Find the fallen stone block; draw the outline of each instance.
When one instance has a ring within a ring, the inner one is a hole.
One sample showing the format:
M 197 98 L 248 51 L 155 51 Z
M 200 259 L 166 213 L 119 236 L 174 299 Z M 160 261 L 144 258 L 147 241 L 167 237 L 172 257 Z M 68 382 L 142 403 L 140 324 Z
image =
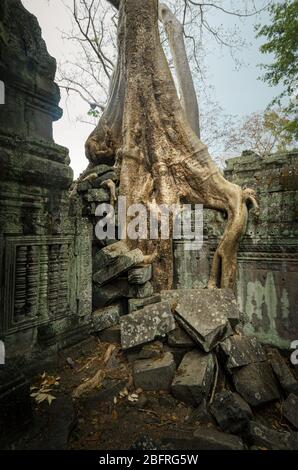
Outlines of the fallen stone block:
M 144 307 L 151 304 L 157 303 L 161 301 L 161 295 L 159 294 L 155 294 L 153 295 L 148 297 L 140 298 L 132 298 L 128 300 L 128 313 L 131 313 Z
M 118 241 L 115 243 L 109 244 L 97 252 L 93 260 L 93 271 L 95 272 L 107 266 L 116 262 L 117 258 L 122 255 L 127 254 L 130 250 L 126 243 L 123 241 Z
M 179 327 L 178 327 L 168 334 L 168 344 L 173 347 L 182 348 L 186 349 L 189 348 L 193 348 L 197 345 L 196 344 L 192 338 L 184 331 Z
M 208 396 L 212 384 L 214 373 L 214 360 L 212 354 L 204 354 L 196 350 L 194 350 L 187 353 L 184 357 L 177 371 L 171 387 L 172 394 L 179 400 L 195 406 L 200 404 L 204 398 Z
M 148 359 L 160 357 L 163 353 L 163 343 L 159 341 L 155 341 L 144 345 L 140 351 L 138 355 L 138 359 Z
M 121 340 L 120 325 L 116 325 L 111 327 L 104 330 L 98 332 L 97 335 L 101 342 L 114 343 L 120 344 Z
M 237 436 L 229 434 L 214 429 L 203 427 L 201 427 L 193 433 L 197 441 L 197 450 L 244 450 L 244 444 L 241 438 Z
M 277 431 L 270 428 L 254 421 L 249 421 L 245 434 L 245 439 L 249 444 L 270 450 L 293 450 L 296 445 L 295 441 L 295 437 L 288 432 Z
M 240 321 L 240 313 L 234 293 L 231 289 L 210 289 L 198 288 L 196 289 L 183 289 L 165 290 L 161 291 L 162 299 L 169 302 L 172 309 L 174 309 L 180 300 L 189 296 L 193 296 L 202 299 L 203 307 L 208 306 L 208 311 L 206 316 L 208 316 L 208 312 L 214 314 L 213 309 L 217 310 L 221 315 L 221 310 L 234 328 Z
M 298 394 L 298 383 L 294 375 L 291 370 L 286 363 L 284 359 L 281 355 L 276 349 L 272 349 L 269 353 L 270 362 L 275 375 L 279 383 L 283 389 L 287 393 L 294 393 Z
M 152 265 L 150 264 L 148 265 L 142 266 L 134 268 L 128 271 L 128 282 L 132 284 L 140 284 L 140 285 L 144 284 L 151 279 L 152 275 Z
M 224 341 L 219 344 L 218 349 L 227 370 L 230 372 L 235 368 L 247 365 L 252 363 L 266 361 L 266 356 L 262 346 L 255 337 L 244 336 L 240 335 L 235 335 L 228 338 Z
M 180 294 L 178 302 L 175 308 L 175 316 L 178 322 L 197 343 L 202 347 L 205 352 L 209 352 L 213 348 L 220 342 L 232 334 L 232 329 L 226 315 L 230 304 L 220 293 L 221 289 L 196 289 L 185 291 L 188 293 Z
M 104 285 L 100 287 L 93 283 L 92 294 L 92 303 L 95 308 L 101 308 L 112 304 L 122 299 L 128 295 L 129 289 L 129 285 L 127 279 L 118 278 L 117 280 L 110 283 Z
M 212 414 L 223 431 L 235 434 L 241 433 L 246 428 L 249 421 L 252 417 L 252 411 L 249 405 L 236 393 L 226 390 L 222 392 L 217 394 L 216 393 L 213 403 L 209 406 Z
M 280 398 L 278 387 L 270 364 L 266 362 L 259 362 L 250 364 L 233 371 L 233 379 L 236 390 L 244 399 L 247 402 L 252 406 L 258 406 L 276 400 Z
M 123 316 L 120 321 L 121 327 L 121 340 L 122 348 L 126 349 L 152 341 L 158 337 L 162 337 L 167 333 L 175 328 L 175 321 L 168 304 L 164 302 L 160 302 L 155 304 L 147 306 L 130 314 Z
M 120 319 L 121 309 L 121 304 L 115 304 L 117 305 L 112 305 L 104 308 L 95 310 L 92 314 L 93 331 L 96 332 L 106 329 L 119 323 Z
M 282 407 L 282 413 L 285 418 L 297 429 L 298 429 L 298 396 L 293 394 L 290 394 L 287 399 L 283 402 Z
M 125 272 L 130 268 L 138 264 L 143 262 L 144 258 L 142 251 L 138 249 L 136 249 L 126 253 L 125 253 L 117 257 L 113 263 L 109 264 L 102 268 L 93 275 L 93 280 L 99 287 Z M 112 244 L 108 247 L 113 246 Z
M 142 285 L 134 284 L 129 284 L 129 290 L 127 296 L 127 297 L 136 298 L 141 298 L 139 299 L 152 297 L 154 290 L 152 285 L 150 281 L 147 281 L 146 283 Z
M 133 375 L 134 383 L 136 388 L 140 387 L 144 390 L 166 390 L 170 388 L 174 375 L 176 368 L 175 363 L 173 357 L 171 353 L 165 353 L 163 357 L 153 359 L 149 359 L 139 360 L 134 363 L 133 368 Z

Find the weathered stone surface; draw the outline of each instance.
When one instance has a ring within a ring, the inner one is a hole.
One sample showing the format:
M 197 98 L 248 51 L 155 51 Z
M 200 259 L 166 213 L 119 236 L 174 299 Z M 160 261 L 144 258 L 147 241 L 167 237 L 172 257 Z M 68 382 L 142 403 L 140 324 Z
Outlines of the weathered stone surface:
M 297 429 L 298 429 L 298 396 L 292 393 L 291 393 L 285 401 L 283 402 L 282 407 L 282 413 L 285 418 Z
M 140 309 L 148 305 L 160 302 L 161 298 L 160 294 L 155 294 L 153 295 L 148 297 L 142 298 L 132 298 L 128 300 L 128 313 L 132 313 L 132 312 Z
M 139 360 L 134 363 L 133 368 L 133 373 L 134 383 L 136 388 L 140 387 L 144 390 L 165 390 L 169 389 L 173 379 L 176 367 L 173 357 L 171 353 L 165 353 L 162 357 L 153 359 L 149 359 Z
M 60 349 L 83 339 L 89 334 L 91 317 L 91 228 L 81 216 L 82 207 L 78 196 L 70 200 L 68 191 L 73 179 L 68 150 L 53 142 L 53 123 L 63 115 L 58 105 L 60 98 L 59 88 L 54 82 L 56 70 L 56 60 L 49 55 L 36 17 L 27 11 L 20 0 L 0 0 L 0 76 L 5 85 L 5 105 L 0 107 L 0 185 L 1 189 L 0 222 L 0 246 L 1 272 L 6 273 L 0 283 L 1 312 L 0 317 L 0 337 L 5 340 L 7 358 L 21 358 L 22 362 L 31 366 L 36 356 L 39 362 L 49 356 L 49 352 Z
M 253 337 L 237 335 L 233 335 L 224 341 L 219 344 L 219 350 L 221 355 L 223 356 L 226 368 L 230 371 L 234 368 L 247 365 L 255 362 L 259 362 L 266 361 L 266 356 L 262 346 L 257 340 L 257 339 Z
M 294 375 L 279 352 L 275 349 L 271 349 L 269 354 L 271 366 L 272 366 L 274 373 L 279 383 L 283 389 L 287 393 L 294 393 L 298 394 L 298 383 Z
M 127 245 L 124 241 L 118 241 L 118 242 L 110 244 L 98 251 L 94 257 L 93 262 L 93 271 L 95 272 L 115 262 L 118 257 L 128 253 L 129 249 Z
M 295 437 L 288 432 L 283 432 L 274 430 L 254 421 L 250 421 L 245 434 L 245 438 L 250 444 L 271 450 L 284 450 L 286 449 L 293 450 L 295 446 Z
M 173 331 L 168 334 L 168 340 L 167 340 L 169 345 L 174 347 L 188 349 L 186 348 L 191 348 L 195 347 L 196 344 L 192 338 L 184 331 L 179 327 L 176 327 Z
M 214 373 L 214 360 L 212 354 L 204 354 L 196 350 L 194 350 L 187 353 L 184 357 L 177 371 L 171 387 L 172 392 L 175 397 L 180 400 L 193 405 L 199 405 L 203 399 L 207 397 L 211 387 Z
M 113 343 L 120 343 L 121 341 L 120 325 L 116 325 L 101 331 L 97 333 L 97 335 L 102 342 Z
M 197 441 L 197 449 L 200 450 L 244 450 L 244 445 L 242 440 L 240 437 L 222 432 L 214 429 L 202 427 L 194 432 L 194 436 Z
M 235 387 L 239 394 L 252 406 L 257 406 L 279 399 L 279 391 L 273 372 L 269 363 L 265 362 L 261 362 L 257 363 L 253 363 L 242 367 L 233 371 L 233 379 Z
M 102 268 L 93 275 L 93 280 L 99 287 L 108 282 L 112 280 L 126 271 L 131 267 L 143 262 L 144 257 L 142 251 L 138 249 L 136 249 L 118 256 L 116 260 L 111 264 L 109 264 Z
M 79 193 L 84 192 L 86 192 L 92 188 L 91 183 L 88 181 L 80 181 L 77 185 L 77 190 Z
M 137 267 L 128 271 L 128 282 L 132 284 L 144 284 L 151 279 L 152 275 L 152 266 L 151 264 L 143 266 Z
M 141 285 L 135 284 L 130 284 L 129 286 L 129 290 L 127 296 L 127 297 L 136 298 L 141 298 L 139 299 L 145 298 L 152 297 L 154 290 L 152 285 L 150 281 L 145 282 L 147 283 Z
M 147 306 L 142 309 L 121 317 L 121 343 L 124 350 L 153 340 L 159 336 L 163 336 L 170 331 L 175 328 L 175 322 L 169 306 L 165 301 Z
M 100 287 L 93 283 L 92 297 L 92 301 L 94 308 L 98 308 L 107 306 L 123 298 L 123 297 L 127 297 L 129 290 L 129 285 L 126 279 L 118 279 L 108 284 L 106 284 Z
M 160 357 L 163 353 L 163 343 L 159 341 L 155 341 L 144 345 L 140 351 L 138 355 L 138 359 L 147 359 Z
M 168 301 L 173 309 L 174 309 L 177 304 L 181 298 L 183 298 L 194 295 L 194 297 L 200 298 L 205 295 L 210 296 L 213 291 L 214 298 L 214 305 L 216 306 L 218 299 L 224 303 L 224 312 L 226 317 L 230 322 L 233 327 L 234 327 L 239 323 L 240 319 L 240 311 L 237 305 L 234 293 L 231 289 L 220 289 L 210 290 L 199 288 L 190 289 L 184 288 L 179 288 L 177 289 L 169 290 L 165 290 L 161 291 L 161 295 L 163 300 Z
M 252 419 L 252 412 L 250 406 L 236 393 L 226 390 L 223 391 L 223 392 L 216 394 L 213 402 L 210 406 L 210 409 L 218 424 L 222 429 L 224 431 L 237 434 L 244 430 L 247 426 L 249 420 Z
M 121 304 L 116 304 L 102 309 L 98 309 L 92 313 L 93 331 L 97 332 L 118 324 L 120 320 L 121 308 Z
M 221 293 L 222 289 L 197 289 L 193 290 L 187 290 L 179 294 L 179 299 L 175 309 L 175 315 L 177 320 L 182 326 L 207 353 L 220 342 L 232 334 L 232 330 L 229 322 L 227 318 L 227 313 L 233 306 L 231 300 L 228 300 L 225 295 Z M 236 303 L 233 307 L 237 308 Z
M 168 302 L 170 305 L 172 310 L 173 309 L 175 308 L 177 303 L 178 303 L 179 297 L 179 293 L 181 293 L 181 288 L 180 290 L 176 289 L 171 289 L 173 290 L 162 290 L 160 294 L 162 298 L 162 300 Z
M 98 188 L 100 189 L 89 189 L 84 195 L 84 199 L 88 202 L 93 202 L 97 203 L 108 202 L 110 201 L 110 197 L 109 193 L 106 189 L 102 188 Z
M 262 158 L 255 155 L 244 155 L 240 157 L 228 159 L 225 174 L 227 179 L 243 187 L 249 187 L 257 190 L 259 206 L 267 210 L 261 210 L 259 217 L 249 217 L 246 234 L 240 244 L 238 256 L 238 269 L 237 296 L 247 318 L 246 333 L 255 334 L 261 342 L 274 345 L 283 349 L 289 349 L 289 345 L 292 340 L 298 338 L 298 318 L 297 313 L 298 291 L 298 241 L 297 204 L 297 172 L 298 150 L 285 153 L 278 153 Z M 213 228 L 217 229 L 216 223 L 212 224 L 212 230 L 205 217 L 204 224 L 215 243 Z M 223 232 L 219 229 L 219 236 Z
M 124 298 L 130 299 L 131 297 L 135 302 L 135 300 L 140 302 L 140 306 L 142 304 L 148 305 L 154 303 L 150 301 L 151 297 L 155 300 L 155 304 L 159 302 L 158 297 L 152 296 L 153 290 L 153 286 L 149 281 L 142 286 L 138 285 L 133 285 L 129 284 L 127 278 L 123 277 L 118 277 L 118 278 L 100 287 L 94 283 L 93 286 L 93 306 L 96 308 L 104 307 L 116 302 Z M 140 298 L 136 300 L 136 296 L 140 296 Z

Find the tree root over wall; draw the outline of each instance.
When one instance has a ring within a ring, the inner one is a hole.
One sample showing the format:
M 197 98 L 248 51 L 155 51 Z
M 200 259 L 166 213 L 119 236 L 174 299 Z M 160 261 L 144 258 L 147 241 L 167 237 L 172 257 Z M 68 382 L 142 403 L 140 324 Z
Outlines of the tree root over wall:
M 258 208 L 253 189 L 243 189 L 227 181 L 213 162 L 206 147 L 192 129 L 178 97 L 173 79 L 160 40 L 158 26 L 158 0 L 121 0 L 119 10 L 118 41 L 118 60 L 112 79 L 108 104 L 96 128 L 86 142 L 86 153 L 89 163 L 88 172 L 97 165 L 104 163 L 115 164 L 120 176 L 120 194 L 127 197 L 127 204 L 142 203 L 146 205 L 155 204 L 178 204 L 182 202 L 201 204 L 206 208 L 214 209 L 227 215 L 227 221 L 224 233 L 214 256 L 209 283 L 209 287 L 233 287 L 235 282 L 238 243 L 245 231 L 249 205 Z M 171 288 L 173 275 L 173 265 L 171 241 L 163 240 L 157 241 L 143 240 L 138 243 L 148 256 L 157 250 L 158 255 L 154 263 L 154 283 L 158 289 Z

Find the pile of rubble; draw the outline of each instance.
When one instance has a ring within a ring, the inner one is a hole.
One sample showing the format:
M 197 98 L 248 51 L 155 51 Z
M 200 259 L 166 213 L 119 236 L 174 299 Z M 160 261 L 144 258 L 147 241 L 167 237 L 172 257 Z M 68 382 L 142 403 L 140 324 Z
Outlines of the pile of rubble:
M 102 341 L 120 343 L 131 366 L 135 389 L 150 391 L 168 390 L 177 399 L 193 408 L 188 420 L 206 426 L 196 430 L 191 440 L 197 448 L 250 448 L 254 446 L 272 449 L 298 448 L 298 413 L 298 383 L 293 372 L 277 350 L 263 347 L 255 338 L 243 334 L 239 310 L 232 291 L 225 289 L 182 289 L 167 291 L 153 295 L 151 291 L 144 297 L 135 296 L 137 286 L 143 288 L 150 280 L 151 266 L 136 266 L 142 260 L 139 250 L 121 252 L 121 241 L 98 252 L 97 261 L 103 267 L 93 276 L 100 285 L 105 285 L 108 271 L 110 280 L 121 272 L 127 277 L 122 277 L 128 302 L 127 311 L 120 302 L 98 309 L 93 313 L 93 329 Z M 280 403 L 280 413 L 286 420 L 288 430 L 283 432 L 272 429 L 255 417 L 257 411 L 274 402 Z M 214 423 L 219 429 L 206 427 L 207 423 Z M 176 446 L 184 447 L 178 435 Z

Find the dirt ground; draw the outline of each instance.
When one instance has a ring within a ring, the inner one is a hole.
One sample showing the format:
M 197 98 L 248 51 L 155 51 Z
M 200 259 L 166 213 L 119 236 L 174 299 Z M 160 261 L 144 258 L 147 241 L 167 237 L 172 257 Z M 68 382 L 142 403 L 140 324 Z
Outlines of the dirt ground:
M 74 449 L 97 450 L 120 450 L 129 449 L 140 436 L 149 436 L 158 445 L 166 445 L 167 439 L 173 436 L 186 438 L 203 424 L 195 420 L 188 422 L 193 410 L 190 406 L 178 401 L 169 392 L 145 392 L 140 389 L 135 390 L 132 378 L 131 367 L 119 344 L 102 343 L 95 337 L 86 342 L 85 347 L 73 347 L 60 355 L 58 364 L 39 374 L 32 381 L 32 398 L 35 418 L 30 428 L 13 443 L 8 446 L 13 449 Z M 288 430 L 288 426 L 281 414 L 279 404 L 275 403 L 258 411 L 255 417 L 259 422 L 278 430 Z M 204 423 L 208 427 L 216 427 L 215 423 Z M 217 388 L 224 386 L 219 379 Z

